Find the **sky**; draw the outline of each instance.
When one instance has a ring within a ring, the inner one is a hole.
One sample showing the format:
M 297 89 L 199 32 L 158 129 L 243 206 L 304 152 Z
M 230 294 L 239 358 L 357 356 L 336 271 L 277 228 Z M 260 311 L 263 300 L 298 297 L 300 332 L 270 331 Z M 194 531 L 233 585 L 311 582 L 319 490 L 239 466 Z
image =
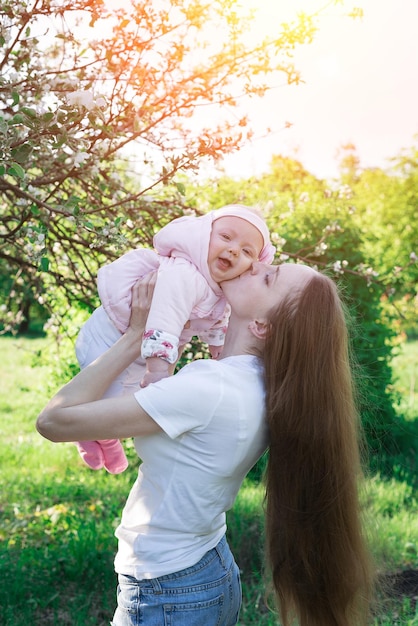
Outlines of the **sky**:
M 401 151 L 418 145 L 418 103 L 418 0 L 358 0 L 329 8 L 320 22 L 319 30 L 313 43 L 299 48 L 295 57 L 305 83 L 289 87 L 285 82 L 276 84 L 260 102 L 251 104 L 250 114 L 255 130 L 255 139 L 238 153 L 225 158 L 222 165 L 228 175 L 238 177 L 256 175 L 268 170 L 272 155 L 279 154 L 297 159 L 316 176 L 329 179 L 338 176 L 338 153 L 342 145 L 355 144 L 362 167 L 389 167 L 391 157 L 396 157 Z M 295 11 L 316 9 L 322 6 L 319 0 L 241 0 L 244 6 L 259 6 L 259 16 L 253 23 L 254 31 L 272 32 Z M 365 13 L 362 19 L 350 19 L 341 15 L 359 5 Z M 264 129 L 268 125 L 273 131 L 265 136 Z M 290 128 L 285 128 L 287 122 L 292 124 Z

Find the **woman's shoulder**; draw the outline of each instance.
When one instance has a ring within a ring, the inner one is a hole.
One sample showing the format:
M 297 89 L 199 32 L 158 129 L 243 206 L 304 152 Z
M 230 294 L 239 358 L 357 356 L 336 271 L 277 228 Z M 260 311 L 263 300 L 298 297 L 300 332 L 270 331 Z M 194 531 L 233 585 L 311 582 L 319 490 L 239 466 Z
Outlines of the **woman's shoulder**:
M 258 357 L 254 355 L 237 355 L 224 358 L 216 359 L 197 359 L 185 365 L 178 373 L 193 375 L 213 374 L 215 376 L 221 376 L 229 373 L 234 375 L 238 372 L 242 373 L 246 372 L 250 372 L 251 374 L 263 372 L 263 367 L 262 360 Z

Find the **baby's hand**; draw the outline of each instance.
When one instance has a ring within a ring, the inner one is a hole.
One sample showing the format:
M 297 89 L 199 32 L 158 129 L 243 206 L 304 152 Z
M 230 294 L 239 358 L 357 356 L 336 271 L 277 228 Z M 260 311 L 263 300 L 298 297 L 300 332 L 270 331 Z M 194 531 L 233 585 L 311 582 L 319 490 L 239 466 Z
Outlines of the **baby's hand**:
M 222 352 L 222 350 L 223 346 L 219 346 L 209 345 L 209 351 L 211 355 L 212 358 L 215 359 L 219 358 Z
M 143 388 L 147 386 L 152 383 L 157 382 L 162 379 L 169 376 L 169 373 L 167 368 L 167 371 L 159 371 L 151 372 L 147 371 L 144 376 L 140 384 L 140 387 Z

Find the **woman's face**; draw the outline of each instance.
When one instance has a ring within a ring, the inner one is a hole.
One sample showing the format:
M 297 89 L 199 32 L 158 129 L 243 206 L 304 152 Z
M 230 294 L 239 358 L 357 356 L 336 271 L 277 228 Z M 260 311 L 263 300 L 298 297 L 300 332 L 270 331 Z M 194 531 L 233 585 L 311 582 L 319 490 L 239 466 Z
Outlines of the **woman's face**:
M 222 282 L 221 287 L 233 311 L 240 316 L 246 316 L 250 319 L 259 319 L 263 317 L 267 317 L 269 312 L 274 308 L 287 296 L 301 290 L 316 272 L 311 268 L 305 265 L 293 264 L 271 265 L 255 262 L 249 270 L 233 280 Z

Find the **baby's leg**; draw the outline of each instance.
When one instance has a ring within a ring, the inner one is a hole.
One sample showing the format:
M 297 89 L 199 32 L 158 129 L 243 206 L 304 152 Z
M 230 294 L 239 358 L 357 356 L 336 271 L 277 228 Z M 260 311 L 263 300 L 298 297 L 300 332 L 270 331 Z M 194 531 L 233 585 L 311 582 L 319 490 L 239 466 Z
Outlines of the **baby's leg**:
M 114 474 L 122 473 L 128 466 L 128 462 L 121 440 L 115 439 L 113 440 L 101 440 L 97 442 L 100 446 L 103 459 L 103 465 L 108 472 Z
M 80 455 L 83 460 L 91 469 L 98 470 L 104 468 L 104 457 L 100 443 L 101 442 L 95 441 L 80 441 L 76 442 L 76 446 Z

